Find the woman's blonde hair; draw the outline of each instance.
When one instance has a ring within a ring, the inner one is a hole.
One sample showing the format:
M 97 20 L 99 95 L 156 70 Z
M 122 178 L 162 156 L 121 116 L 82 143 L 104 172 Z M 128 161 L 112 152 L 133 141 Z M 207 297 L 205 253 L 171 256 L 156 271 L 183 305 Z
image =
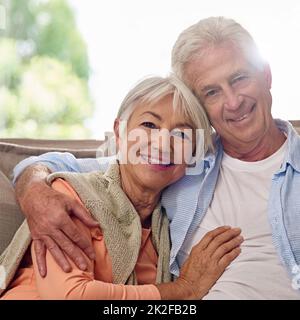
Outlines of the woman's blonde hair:
M 204 152 L 213 151 L 214 149 L 211 135 L 212 131 L 209 121 L 204 110 L 196 96 L 192 92 L 180 79 L 174 75 L 171 75 L 167 77 L 149 77 L 141 81 L 131 89 L 122 102 L 119 110 L 117 116 L 121 120 L 129 120 L 131 115 L 138 106 L 145 103 L 151 105 L 160 101 L 165 97 L 170 95 L 173 96 L 173 106 L 174 110 L 181 112 L 187 120 L 189 120 L 194 129 L 202 129 L 204 132 Z

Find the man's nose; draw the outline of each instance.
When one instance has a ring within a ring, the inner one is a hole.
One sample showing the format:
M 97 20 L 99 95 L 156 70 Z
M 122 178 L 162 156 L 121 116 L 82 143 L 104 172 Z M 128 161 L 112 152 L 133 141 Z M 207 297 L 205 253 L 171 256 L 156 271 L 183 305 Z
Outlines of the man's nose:
M 225 90 L 224 91 L 225 100 L 224 101 L 224 106 L 227 110 L 232 111 L 233 111 L 237 110 L 240 106 L 243 100 L 243 97 L 237 92 L 230 87 Z

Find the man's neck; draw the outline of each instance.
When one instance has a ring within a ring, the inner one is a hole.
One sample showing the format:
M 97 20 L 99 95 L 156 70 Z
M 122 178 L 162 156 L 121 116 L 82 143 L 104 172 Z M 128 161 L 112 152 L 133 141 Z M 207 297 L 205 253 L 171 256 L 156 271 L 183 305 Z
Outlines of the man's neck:
M 273 154 L 285 143 L 286 137 L 277 127 L 274 123 L 268 131 L 259 142 L 256 141 L 252 143 L 249 143 L 245 146 L 241 144 L 237 146 L 229 144 L 229 143 L 221 139 L 223 144 L 224 150 L 228 155 L 234 158 L 244 161 L 250 162 L 259 161 L 267 158 Z

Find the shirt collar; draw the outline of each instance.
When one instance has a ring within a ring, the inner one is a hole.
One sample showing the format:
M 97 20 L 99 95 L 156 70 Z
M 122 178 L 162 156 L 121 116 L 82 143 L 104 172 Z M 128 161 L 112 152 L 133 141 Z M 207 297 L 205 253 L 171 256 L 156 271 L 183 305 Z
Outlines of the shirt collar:
M 294 170 L 298 171 L 300 174 L 300 136 L 290 122 L 281 120 L 279 119 L 275 119 L 276 124 L 279 129 L 280 130 L 286 134 L 287 138 L 287 151 L 284 162 L 281 168 L 277 173 L 278 174 L 282 173 L 286 171 L 288 165 L 292 166 Z
M 208 168 L 214 167 L 216 160 L 219 157 L 217 156 L 223 153 L 223 149 L 221 141 L 220 136 L 216 134 L 213 134 L 213 140 L 215 148 L 215 150 L 207 153 L 204 158 L 204 170 Z

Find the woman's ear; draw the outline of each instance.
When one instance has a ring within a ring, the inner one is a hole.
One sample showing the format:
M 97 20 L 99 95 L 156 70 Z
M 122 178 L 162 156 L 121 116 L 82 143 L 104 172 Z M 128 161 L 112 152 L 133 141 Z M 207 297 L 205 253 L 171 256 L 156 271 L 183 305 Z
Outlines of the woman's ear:
M 118 117 L 116 120 L 115 118 L 114 125 L 114 132 L 116 140 L 116 144 L 117 150 L 119 150 L 120 140 L 120 133 L 119 131 L 120 127 L 119 129 L 120 125 L 120 120 Z

